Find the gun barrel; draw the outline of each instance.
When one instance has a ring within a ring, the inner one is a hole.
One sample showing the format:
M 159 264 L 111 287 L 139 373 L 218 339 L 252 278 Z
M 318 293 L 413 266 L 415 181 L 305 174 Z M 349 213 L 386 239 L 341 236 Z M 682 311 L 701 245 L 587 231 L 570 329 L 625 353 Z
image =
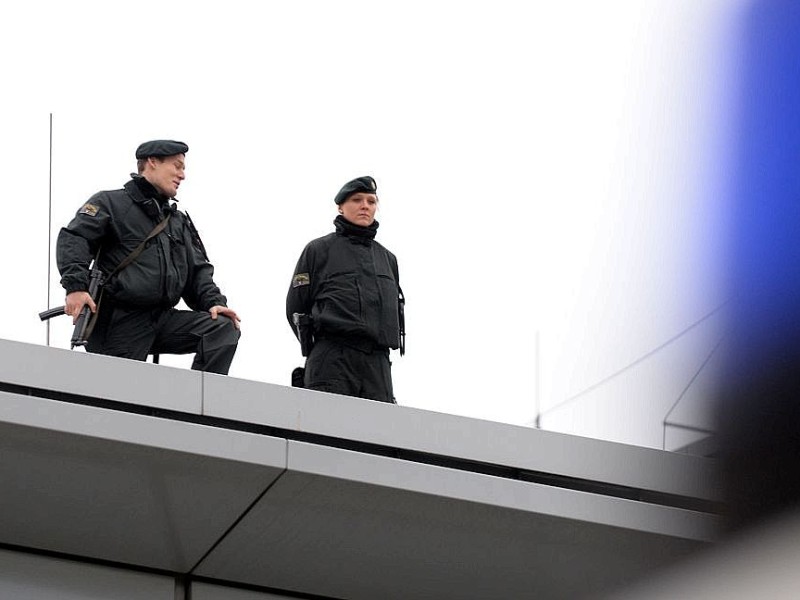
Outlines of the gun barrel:
M 90 321 L 91 315 L 91 311 L 88 305 L 85 305 L 81 313 L 76 321 L 71 339 L 71 348 L 78 346 L 84 346 L 87 344 L 86 335 L 86 330 Z M 65 314 L 65 305 L 59 307 L 55 307 L 39 313 L 39 317 L 43 321 Z
M 91 311 L 88 305 L 85 305 L 75 324 L 71 340 L 71 348 L 78 346 L 84 346 L 88 343 L 85 337 L 87 328 L 90 319 Z
M 65 314 L 65 307 L 63 305 L 59 307 L 55 307 L 39 313 L 39 318 L 43 321 L 51 319 L 51 318 Z
M 91 321 L 92 314 L 88 304 L 84 304 L 80 314 L 75 321 L 73 332 L 71 339 L 71 348 L 87 345 L 87 330 Z M 90 270 L 90 276 L 88 294 L 99 306 L 101 291 L 105 281 L 104 273 L 97 266 L 97 257 L 96 257 Z M 59 306 L 39 313 L 40 320 L 44 321 L 54 317 L 66 314 L 66 306 Z

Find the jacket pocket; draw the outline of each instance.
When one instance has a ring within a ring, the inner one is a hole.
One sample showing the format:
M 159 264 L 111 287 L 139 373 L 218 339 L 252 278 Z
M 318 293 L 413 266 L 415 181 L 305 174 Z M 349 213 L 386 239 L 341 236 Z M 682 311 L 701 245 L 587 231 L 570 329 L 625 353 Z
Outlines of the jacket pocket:
M 316 299 L 321 326 L 340 332 L 351 332 L 360 328 L 364 320 L 364 301 L 361 286 L 356 273 L 349 272 L 331 274 L 323 283 Z

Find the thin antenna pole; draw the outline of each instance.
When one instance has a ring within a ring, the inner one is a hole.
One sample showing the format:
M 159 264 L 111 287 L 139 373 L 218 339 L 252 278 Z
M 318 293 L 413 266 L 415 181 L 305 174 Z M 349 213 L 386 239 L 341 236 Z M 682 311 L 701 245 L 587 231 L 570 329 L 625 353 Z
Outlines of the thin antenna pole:
M 47 298 L 46 305 L 49 310 L 50 307 L 51 275 L 51 262 L 52 214 L 52 166 L 53 144 L 53 115 L 51 111 L 49 115 L 49 166 L 48 189 L 48 215 L 47 244 Z M 50 320 L 47 320 L 46 327 L 46 345 L 50 347 Z
M 540 420 L 541 416 L 540 401 L 540 335 L 538 329 L 535 334 L 535 415 L 536 413 L 535 422 L 535 426 L 537 429 L 541 429 L 541 424 Z

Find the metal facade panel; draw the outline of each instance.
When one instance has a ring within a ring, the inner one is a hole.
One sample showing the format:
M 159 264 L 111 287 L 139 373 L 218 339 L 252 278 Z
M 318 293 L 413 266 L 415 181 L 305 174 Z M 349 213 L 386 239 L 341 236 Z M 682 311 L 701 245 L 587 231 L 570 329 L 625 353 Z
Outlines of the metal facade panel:
M 204 381 L 204 414 L 340 438 L 540 472 L 658 492 L 711 500 L 720 499 L 714 461 L 703 457 L 683 455 L 517 426 L 486 421 L 330 394 L 232 378 L 208 376 Z
M 536 483 L 505 479 L 493 476 L 398 460 L 344 450 L 326 448 L 305 443 L 289 441 L 287 470 L 361 483 L 450 498 L 460 501 L 481 503 L 507 509 L 538 513 L 572 520 L 588 522 L 704 542 L 713 542 L 719 535 L 718 518 L 705 513 L 560 488 Z
M 223 585 L 228 582 L 330 597 L 365 598 L 444 598 L 575 597 L 618 586 L 688 555 L 715 538 L 715 519 L 712 515 L 620 498 L 605 492 L 592 493 L 517 479 L 480 474 L 481 462 L 513 475 L 514 470 L 593 482 L 699 498 L 714 498 L 713 461 L 329 394 L 1 341 L 0 356 L 32 350 L 34 359 L 7 361 L 0 373 L 0 382 L 14 385 L 0 395 L 0 543 L 208 577 Z M 131 403 L 142 390 L 155 390 L 144 404 L 194 413 L 206 425 L 160 416 L 83 404 L 113 399 Z M 223 418 L 285 430 L 289 440 L 235 430 Z M 82 395 L 67 402 L 36 396 L 35 389 Z M 377 455 L 374 444 L 389 456 L 414 456 L 419 462 Z M 198 394 L 189 402 L 169 403 L 172 392 L 177 398 Z M 185 376 L 201 385 L 184 389 Z M 310 434 L 303 443 L 292 439 L 294 434 Z M 345 442 L 352 451 L 333 448 Z
M 173 368 L 125 359 L 109 357 L 30 344 L 0 340 L 0 382 L 72 394 L 198 414 L 202 411 L 202 373 L 190 370 Z
M 191 600 L 289 600 L 296 599 L 296 596 L 289 596 L 272 593 L 239 589 L 210 584 L 203 582 L 193 582 L 191 585 Z
M 10 544 L 186 573 L 280 474 L 285 466 L 285 440 L 144 416 L 5 393 L 0 393 L 0 481 L 4 482 L 0 502 L 0 542 Z
M 115 600 L 175 600 L 175 580 L 171 577 L 83 563 L 79 562 L 0 549 L 0 598 L 11 600 L 107 600 L 111 598 Z
M 696 540 L 636 528 L 643 522 L 625 515 L 636 508 L 628 501 L 538 485 L 305 444 L 289 442 L 289 469 L 198 567 L 197 575 L 313 594 L 354 599 L 397 598 L 475 599 L 528 597 L 571 598 L 624 583 L 692 553 L 706 544 Z M 656 529 L 687 533 L 684 511 L 652 506 L 661 512 Z M 694 515 L 700 529 L 712 529 L 710 517 Z

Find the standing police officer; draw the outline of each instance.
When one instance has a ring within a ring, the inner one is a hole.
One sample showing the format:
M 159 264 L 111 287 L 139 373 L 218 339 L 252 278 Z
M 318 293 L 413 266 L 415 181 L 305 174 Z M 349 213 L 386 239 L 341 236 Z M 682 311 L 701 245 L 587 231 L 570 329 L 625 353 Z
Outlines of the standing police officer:
M 240 338 L 238 315 L 226 305 L 226 299 L 213 280 L 213 267 L 208 260 L 201 240 L 189 217 L 171 202 L 184 178 L 186 143 L 169 140 L 156 140 L 142 143 L 136 151 L 138 173 L 119 190 L 97 192 L 81 207 L 71 222 L 59 232 L 57 244 L 57 261 L 66 293 L 65 312 L 76 319 L 86 304 L 95 316 L 86 351 L 144 361 L 149 353 L 195 354 L 192 369 L 227 374 Z M 89 296 L 90 264 L 94 260 L 108 279 L 98 299 Z M 174 309 L 182 297 L 191 310 Z
M 402 302 L 396 257 L 374 239 L 379 225 L 375 218 L 378 202 L 376 181 L 371 177 L 363 176 L 346 183 L 334 198 L 339 214 L 334 221 L 336 231 L 310 242 L 300 256 L 287 297 L 286 306 L 287 317 L 296 335 L 313 339 L 313 346 L 306 361 L 304 383 L 306 388 L 394 403 L 389 356 L 389 349 L 402 348 Z

